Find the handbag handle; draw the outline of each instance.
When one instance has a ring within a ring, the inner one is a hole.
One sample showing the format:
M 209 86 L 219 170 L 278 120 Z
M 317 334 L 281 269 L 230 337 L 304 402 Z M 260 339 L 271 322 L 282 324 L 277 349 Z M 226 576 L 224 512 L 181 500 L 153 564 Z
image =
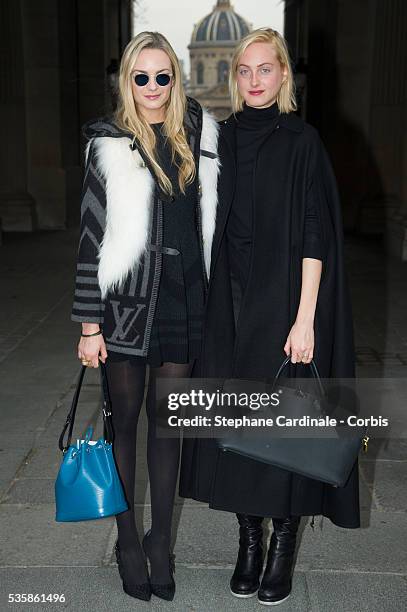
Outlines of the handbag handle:
M 59 449 L 64 453 L 67 451 L 71 443 L 73 429 L 79 397 L 85 372 L 88 366 L 82 366 L 79 375 L 70 410 L 67 416 L 67 418 L 59 439 Z M 104 425 L 104 436 L 107 443 L 112 443 L 113 439 L 113 430 L 111 416 L 111 403 L 106 372 L 106 367 L 104 363 L 100 361 L 100 372 L 103 397 L 103 404 L 102 409 Z M 68 427 L 69 427 L 67 442 L 66 446 L 64 446 L 63 439 Z
M 317 367 L 313 359 L 312 359 L 310 363 L 312 373 L 318 384 L 321 396 L 325 396 L 325 393 L 320 377 Z M 291 356 L 287 356 L 282 363 L 279 368 L 275 376 L 272 386 L 274 388 L 282 372 L 291 360 Z
M 313 359 L 312 359 L 310 363 L 312 371 L 317 382 L 322 396 L 324 397 L 325 393 L 320 376 L 317 367 Z M 291 356 L 286 357 L 278 370 L 273 382 L 272 388 L 274 388 L 281 373 L 291 359 Z M 370 438 L 367 435 L 368 431 L 368 427 L 365 428 L 364 436 L 362 439 L 362 447 L 364 452 L 366 453 L 368 448 L 368 442 Z

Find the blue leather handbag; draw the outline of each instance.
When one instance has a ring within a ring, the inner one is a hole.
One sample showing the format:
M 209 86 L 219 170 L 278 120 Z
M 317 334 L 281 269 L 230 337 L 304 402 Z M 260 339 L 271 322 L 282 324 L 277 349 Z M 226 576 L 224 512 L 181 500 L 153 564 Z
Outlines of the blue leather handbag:
M 106 375 L 105 364 L 100 363 L 100 368 L 103 396 L 103 408 L 104 435 L 96 441 L 91 440 L 93 430 L 92 425 L 88 427 L 84 440 L 78 440 L 76 445 L 71 445 L 72 433 L 79 396 L 85 371 L 87 366 L 82 366 L 72 404 L 59 440 L 59 447 L 63 454 L 63 458 L 59 470 L 55 484 L 56 522 L 82 521 L 102 518 L 120 513 L 128 509 L 121 483 L 114 460 L 112 447 L 113 433 L 111 418 L 111 406 Z M 67 445 L 63 445 L 63 438 L 69 425 Z

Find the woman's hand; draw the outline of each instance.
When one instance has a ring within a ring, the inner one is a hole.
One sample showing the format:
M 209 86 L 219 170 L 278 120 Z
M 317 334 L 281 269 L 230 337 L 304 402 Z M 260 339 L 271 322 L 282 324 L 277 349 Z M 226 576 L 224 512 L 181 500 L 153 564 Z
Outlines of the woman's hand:
M 307 364 L 311 362 L 314 352 L 314 319 L 319 288 L 322 270 L 322 261 L 314 258 L 303 258 L 302 263 L 302 277 L 300 301 L 295 322 L 290 331 L 285 344 L 284 349 L 287 356 L 291 354 L 291 363 L 297 363 L 302 362 Z
M 104 364 L 107 357 L 107 353 L 105 343 L 102 334 L 98 335 L 89 337 L 81 337 L 78 346 L 78 358 L 82 361 L 87 361 L 87 366 L 97 368 L 99 365 L 99 358 Z M 98 324 L 89 324 L 83 323 L 83 333 L 90 334 L 99 331 L 99 327 Z
M 312 361 L 314 350 L 314 330 L 312 321 L 299 321 L 297 319 L 291 329 L 284 347 L 284 350 L 287 356 L 291 354 L 291 362 L 294 363 L 300 362 L 308 364 Z

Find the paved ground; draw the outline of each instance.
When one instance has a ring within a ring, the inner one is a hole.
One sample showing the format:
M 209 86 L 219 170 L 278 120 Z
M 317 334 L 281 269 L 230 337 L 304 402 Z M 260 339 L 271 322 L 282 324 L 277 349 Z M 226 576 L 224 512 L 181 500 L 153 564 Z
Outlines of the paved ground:
M 175 601 L 164 605 L 154 597 L 149 604 L 138 603 L 124 594 L 112 554 L 115 531 L 114 519 L 68 524 L 55 523 L 53 489 L 60 458 L 57 441 L 68 410 L 78 369 L 75 351 L 79 327 L 70 321 L 76 236 L 74 231 L 31 235 L 6 235 L 1 250 L 0 390 L 1 412 L 0 445 L 0 610 L 125 610 L 230 611 L 261 609 L 255 600 L 236 600 L 229 594 L 227 586 L 235 560 L 237 533 L 234 517 L 226 513 L 212 511 L 202 504 L 177 499 L 175 518 L 177 592 Z M 315 533 L 304 518 L 292 596 L 278 610 L 305 612 L 367 611 L 398 612 L 407 607 L 407 478 L 407 440 L 391 440 L 386 442 L 374 441 L 360 465 L 363 526 L 360 530 L 343 530 L 317 518 Z M 382 258 L 379 244 L 369 241 L 349 241 L 347 252 L 354 306 L 359 375 L 364 376 L 407 377 L 407 266 Z M 77 432 L 83 432 L 89 423 L 96 423 L 100 429 L 96 372 L 89 371 L 77 419 Z M 143 419 L 140 436 L 136 494 L 138 522 L 148 525 L 150 513 L 144 443 L 145 423 Z M 8 604 L 9 593 L 65 594 L 65 603 Z

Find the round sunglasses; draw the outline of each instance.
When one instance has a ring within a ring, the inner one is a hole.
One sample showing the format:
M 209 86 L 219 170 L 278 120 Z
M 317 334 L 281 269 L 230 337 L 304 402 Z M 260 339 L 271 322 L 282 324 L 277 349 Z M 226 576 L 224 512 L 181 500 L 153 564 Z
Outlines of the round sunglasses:
M 158 85 L 162 87 L 168 85 L 171 79 L 171 75 L 164 73 L 155 76 L 155 80 Z M 133 77 L 137 86 L 141 87 L 147 85 L 150 79 L 149 75 L 145 74 L 137 74 Z

